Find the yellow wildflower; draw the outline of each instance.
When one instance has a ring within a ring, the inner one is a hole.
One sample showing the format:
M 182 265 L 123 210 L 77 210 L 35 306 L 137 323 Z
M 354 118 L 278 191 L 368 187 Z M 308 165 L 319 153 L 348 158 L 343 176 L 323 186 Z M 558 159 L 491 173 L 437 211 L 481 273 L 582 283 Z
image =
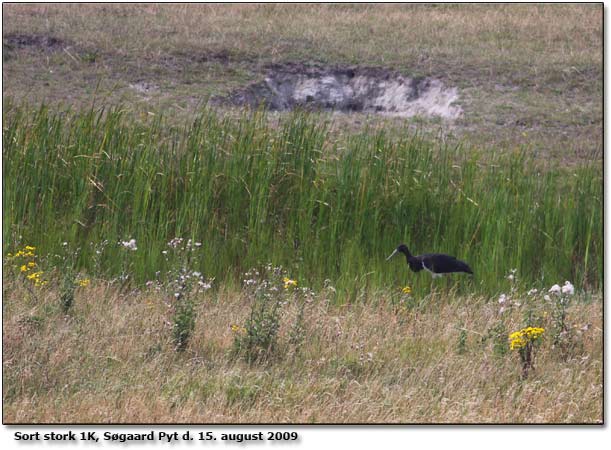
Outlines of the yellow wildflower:
M 32 261 L 30 262 L 28 262 L 27 266 L 30 268 L 32 268 L 36 266 L 36 263 Z
M 544 328 L 536 327 L 528 327 L 512 333 L 509 335 L 510 347 L 511 350 L 523 348 L 529 343 L 534 341 L 541 337 L 545 330 Z
M 90 283 L 90 279 L 86 278 L 78 281 L 78 285 L 82 287 L 85 287 L 89 285 Z
M 242 333 L 242 334 L 246 332 L 246 329 L 236 324 L 232 324 L 231 327 L 232 332 L 237 334 L 238 333 Z
M 20 267 L 21 272 L 25 272 L 29 270 L 28 269 L 26 265 L 25 264 Z
M 30 246 L 26 245 L 25 248 L 26 251 L 30 251 L 31 252 L 35 250 L 37 248 L 33 246 Z
M 289 279 L 288 277 L 284 277 L 283 279 L 284 285 L 284 289 L 288 289 L 291 287 L 297 287 L 297 281 L 295 280 Z
M 521 334 L 514 336 L 515 332 L 514 334 L 510 335 L 510 349 L 513 350 L 523 348 L 527 343 L 527 342 L 523 337 Z
M 402 288 L 402 292 L 405 294 L 409 294 L 413 291 L 412 290 L 410 286 L 406 286 Z

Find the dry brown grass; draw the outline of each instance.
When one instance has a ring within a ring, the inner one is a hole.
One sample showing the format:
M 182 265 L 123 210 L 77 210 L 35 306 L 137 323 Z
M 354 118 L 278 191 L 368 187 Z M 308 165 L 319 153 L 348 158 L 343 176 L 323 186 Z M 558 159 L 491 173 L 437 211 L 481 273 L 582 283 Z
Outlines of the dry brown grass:
M 418 313 L 390 307 L 388 294 L 381 293 L 366 304 L 331 306 L 324 291 L 307 309 L 306 343 L 298 354 L 285 342 L 269 363 L 250 365 L 231 356 L 233 333 L 229 325 L 243 322 L 249 310 L 248 299 L 238 292 L 209 293 L 198 299 L 196 331 L 185 354 L 172 350 L 169 310 L 160 294 L 149 292 L 121 294 L 101 283 L 77 290 L 75 309 L 68 317 L 60 313 L 56 290 L 48 289 L 35 301 L 22 286 L 5 279 L 3 309 L 4 423 L 59 422 L 233 423 L 238 422 L 310 423 L 331 422 L 474 423 L 524 422 L 602 423 L 602 299 L 576 302 L 569 312 L 570 321 L 579 327 L 590 322 L 589 330 L 578 336 L 584 347 L 563 360 L 547 338 L 537 354 L 534 371 L 523 381 L 517 354 L 494 355 L 491 342 L 482 343 L 480 335 L 499 321 L 496 299 L 434 295 Z M 521 326 L 523 312 L 517 309 L 502 317 L 509 331 Z M 294 305 L 287 305 L 282 321 L 281 343 L 297 313 Z M 464 353 L 456 351 L 461 327 L 469 330 Z
M 573 160 L 600 158 L 602 153 L 602 4 L 492 5 L 483 4 L 443 5 L 184 5 L 4 4 L 3 9 L 4 35 L 51 36 L 63 40 L 60 46 L 49 48 L 42 45 L 4 45 L 3 96 L 29 101 L 89 105 L 95 95 L 98 103 L 122 101 L 137 111 L 165 110 L 172 116 L 188 116 L 207 96 L 225 93 L 265 76 L 267 64 L 292 61 L 385 66 L 410 75 L 433 76 L 458 87 L 464 116 L 445 130 L 481 145 L 505 148 L 524 145 L 543 155 Z M 439 122 L 423 120 L 416 124 L 434 133 L 439 127 Z M 145 82 L 152 90 L 142 93 L 129 86 Z
M 154 56 L 160 52 L 193 51 L 226 51 L 280 61 L 288 55 L 302 55 L 311 58 L 370 63 L 409 64 L 413 56 L 432 65 L 440 58 L 449 58 L 469 66 L 482 65 L 486 66 L 517 62 L 534 71 L 556 63 L 578 65 L 601 63 L 602 28 L 602 9 L 601 5 L 417 5 L 193 5 L 93 5 L 36 5 L 4 5 L 4 34 L 27 31 L 58 35 L 84 47 L 93 46 L 104 51 Z

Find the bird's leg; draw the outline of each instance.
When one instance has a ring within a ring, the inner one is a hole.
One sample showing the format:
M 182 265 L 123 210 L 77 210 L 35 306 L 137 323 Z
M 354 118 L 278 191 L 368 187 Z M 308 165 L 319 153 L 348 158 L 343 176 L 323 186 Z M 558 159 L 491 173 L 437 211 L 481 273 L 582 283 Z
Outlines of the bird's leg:
M 449 296 L 452 290 L 451 286 L 453 285 L 450 282 L 450 277 L 446 277 L 446 289 L 445 289 Z
M 440 274 L 436 274 L 434 273 L 433 272 L 431 281 L 430 292 L 432 293 L 434 292 L 435 284 L 435 279 L 442 276 Z

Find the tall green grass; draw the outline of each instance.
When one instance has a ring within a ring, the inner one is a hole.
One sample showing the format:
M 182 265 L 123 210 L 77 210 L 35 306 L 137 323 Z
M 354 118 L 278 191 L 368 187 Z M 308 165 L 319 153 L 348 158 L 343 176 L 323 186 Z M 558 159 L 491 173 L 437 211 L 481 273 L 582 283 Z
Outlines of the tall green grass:
M 543 169 L 523 151 L 496 155 L 492 149 L 486 152 L 428 142 L 407 132 L 401 138 L 387 136 L 383 130 L 370 130 L 348 136 L 337 136 L 321 116 L 294 113 L 274 124 L 262 113 L 246 113 L 238 119 L 221 118 L 206 108 L 185 127 L 172 127 L 160 116 L 137 120 L 116 108 L 79 112 L 29 108 L 6 104 L 3 128 L 3 252 L 11 251 L 18 241 L 38 246 L 40 253 L 59 251 L 64 240 L 81 248 L 80 268 L 93 271 L 93 244 L 108 239 L 111 243 L 101 256 L 102 276 L 113 276 L 128 268 L 141 283 L 167 267 L 162 252 L 171 238 L 181 236 L 204 244 L 191 264 L 217 281 L 238 282 L 243 271 L 269 262 L 285 266 L 292 276 L 311 286 L 321 286 L 326 279 L 351 297 L 375 287 L 409 285 L 422 292 L 431 288 L 429 274 L 409 272 L 404 260 L 385 261 L 385 257 L 402 241 L 415 253 L 447 252 L 470 262 L 476 277 L 458 276 L 460 290 L 497 292 L 507 288 L 506 274 L 515 267 L 520 280 L 531 285 L 547 285 L 568 280 L 590 289 L 601 289 L 603 276 L 602 169 L 599 165 L 575 167 L 550 166 Z M 116 244 L 119 240 L 137 239 L 138 251 L 130 252 Z

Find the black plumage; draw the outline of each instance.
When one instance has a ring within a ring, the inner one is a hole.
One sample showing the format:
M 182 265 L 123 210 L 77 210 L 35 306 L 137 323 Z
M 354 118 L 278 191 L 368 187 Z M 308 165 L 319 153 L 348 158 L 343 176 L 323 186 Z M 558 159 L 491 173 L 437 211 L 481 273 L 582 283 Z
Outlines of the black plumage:
M 433 277 L 438 277 L 445 273 L 464 272 L 464 273 L 473 274 L 473 272 L 467 263 L 449 255 L 436 253 L 432 254 L 425 254 L 417 256 L 412 255 L 405 244 L 400 244 L 387 259 L 388 260 L 398 253 L 403 253 L 406 257 L 408 265 L 413 272 L 418 272 L 424 269 L 430 272 Z

